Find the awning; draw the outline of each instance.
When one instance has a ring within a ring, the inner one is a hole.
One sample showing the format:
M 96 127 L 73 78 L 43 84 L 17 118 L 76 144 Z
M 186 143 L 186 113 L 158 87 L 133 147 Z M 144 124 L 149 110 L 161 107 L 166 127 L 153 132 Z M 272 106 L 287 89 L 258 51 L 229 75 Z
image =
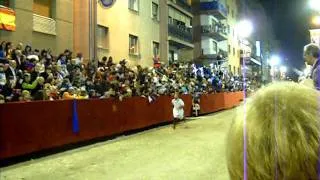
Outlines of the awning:
M 256 64 L 260 66 L 261 66 L 261 62 L 260 62 L 257 60 L 253 58 L 250 58 L 251 61 Z
M 16 30 L 16 26 L 15 21 L 16 20 L 15 11 L 12 10 L 12 9 L 4 7 L 5 6 L 0 6 L 0 29 L 6 30 L 9 31 L 14 31 Z

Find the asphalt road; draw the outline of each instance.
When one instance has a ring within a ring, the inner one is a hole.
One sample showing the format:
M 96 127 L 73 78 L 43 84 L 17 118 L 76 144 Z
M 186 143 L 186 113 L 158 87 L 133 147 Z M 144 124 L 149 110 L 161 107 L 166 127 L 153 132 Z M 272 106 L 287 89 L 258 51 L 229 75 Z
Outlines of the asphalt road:
M 185 123 L 179 124 L 174 131 L 171 126 L 166 126 L 154 129 L 133 135 L 120 137 L 114 140 L 104 142 L 38 159 L 18 164 L 0 169 L 0 180 L 106 180 L 229 180 L 226 166 L 225 147 L 226 134 L 229 128 L 232 119 L 235 113 L 235 109 L 231 110 L 218 113 L 189 120 Z

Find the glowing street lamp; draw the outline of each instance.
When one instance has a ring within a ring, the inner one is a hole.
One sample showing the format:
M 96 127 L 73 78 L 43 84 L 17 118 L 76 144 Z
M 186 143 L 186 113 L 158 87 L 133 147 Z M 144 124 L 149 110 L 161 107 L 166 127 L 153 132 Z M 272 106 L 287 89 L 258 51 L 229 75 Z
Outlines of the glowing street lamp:
M 280 64 L 280 57 L 277 55 L 273 55 L 269 61 L 269 64 L 272 66 L 276 66 Z
M 253 30 L 253 23 L 252 25 L 251 21 L 247 20 L 243 20 L 239 22 L 236 27 L 237 29 L 238 35 L 242 38 L 247 38 L 252 34 Z
M 320 13 L 320 5 L 319 0 L 310 0 L 309 3 L 310 8 L 316 11 L 319 11 Z

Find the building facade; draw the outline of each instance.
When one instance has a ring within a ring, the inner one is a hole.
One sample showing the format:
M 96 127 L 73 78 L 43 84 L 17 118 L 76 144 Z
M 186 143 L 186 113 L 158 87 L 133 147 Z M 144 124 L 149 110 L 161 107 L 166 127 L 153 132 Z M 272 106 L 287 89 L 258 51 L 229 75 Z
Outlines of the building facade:
M 1 30 L 0 28 L 0 39 L 3 40 L 13 42 L 14 45 L 21 42 L 25 45 L 28 44 L 35 48 L 41 49 L 46 48 L 50 49 L 55 54 L 62 52 L 66 49 L 73 49 L 73 15 L 72 11 L 73 7 L 73 0 L 1 0 L 1 5 L 10 8 L 14 11 L 15 17 L 15 31 Z
M 191 0 L 165 0 L 166 5 L 165 3 L 162 7 L 161 5 L 163 17 L 164 20 L 161 29 L 161 36 L 163 36 L 163 40 L 165 44 L 163 47 L 163 51 L 169 50 L 167 52 L 168 56 L 167 58 L 169 63 L 177 62 L 181 62 L 192 61 L 194 58 L 193 30 L 192 24 L 193 18 L 191 4 Z M 164 38 L 167 38 L 166 43 Z M 168 8 L 162 8 L 166 6 Z
M 90 50 L 94 45 L 95 58 L 100 59 L 104 56 L 110 56 L 117 61 L 124 59 L 128 60 L 130 65 L 135 65 L 152 66 L 155 60 L 167 63 L 176 61 L 193 60 L 192 28 L 191 26 L 192 20 L 191 3 L 185 0 L 152 0 L 148 1 L 144 0 L 127 0 L 115 1 L 111 6 L 107 7 L 100 1 L 90 6 L 90 1 L 96 2 L 93 0 L 82 1 L 74 5 L 75 28 L 74 33 L 75 37 L 74 41 L 75 47 L 75 51 L 83 52 L 87 60 L 90 56 Z M 88 38 L 84 38 L 82 34 L 95 34 Z M 97 24 L 96 29 L 91 30 L 92 24 Z M 94 44 L 90 43 L 94 37 Z M 75 30 L 82 29 L 79 31 Z
M 197 62 L 205 64 L 214 64 L 218 65 L 222 68 L 227 70 L 235 74 L 239 74 L 240 60 L 240 54 L 239 43 L 235 26 L 237 21 L 238 11 L 237 1 L 233 0 L 222 0 L 218 1 L 214 0 L 197 0 L 193 2 L 195 9 L 194 27 L 195 31 L 194 36 L 195 34 L 195 57 L 197 58 Z

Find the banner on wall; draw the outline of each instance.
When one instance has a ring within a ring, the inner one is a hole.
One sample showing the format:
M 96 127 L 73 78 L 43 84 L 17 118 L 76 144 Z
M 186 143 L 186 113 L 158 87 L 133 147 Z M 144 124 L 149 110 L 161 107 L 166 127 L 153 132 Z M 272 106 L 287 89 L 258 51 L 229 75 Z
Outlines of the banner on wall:
M 314 43 L 318 44 L 320 47 L 320 29 L 313 29 L 315 30 L 310 30 L 310 32 L 311 42 Z
M 15 11 L 11 9 L 4 7 L 0 6 L 0 29 L 10 31 L 14 31 L 16 30 L 16 26 L 15 22 L 16 18 Z

